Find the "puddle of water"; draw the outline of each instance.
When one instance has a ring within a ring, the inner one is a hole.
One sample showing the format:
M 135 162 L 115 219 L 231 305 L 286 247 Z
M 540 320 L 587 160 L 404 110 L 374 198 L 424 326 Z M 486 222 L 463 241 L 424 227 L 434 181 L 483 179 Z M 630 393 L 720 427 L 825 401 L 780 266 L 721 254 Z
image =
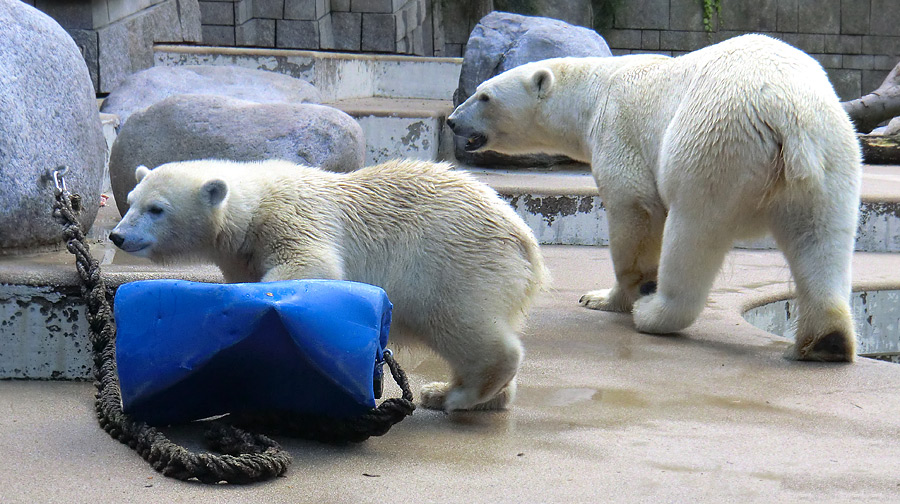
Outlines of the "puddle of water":
M 578 404 L 591 403 L 604 407 L 625 408 L 642 408 L 649 405 L 649 401 L 641 396 L 638 392 L 625 389 L 600 389 L 583 387 L 563 388 L 548 388 L 520 387 L 519 400 L 544 407 L 559 408 L 566 407 Z
M 591 388 L 568 388 L 564 389 L 559 389 L 551 391 L 543 401 L 545 405 L 553 407 L 560 407 L 569 406 L 578 403 L 592 400 L 599 391 Z

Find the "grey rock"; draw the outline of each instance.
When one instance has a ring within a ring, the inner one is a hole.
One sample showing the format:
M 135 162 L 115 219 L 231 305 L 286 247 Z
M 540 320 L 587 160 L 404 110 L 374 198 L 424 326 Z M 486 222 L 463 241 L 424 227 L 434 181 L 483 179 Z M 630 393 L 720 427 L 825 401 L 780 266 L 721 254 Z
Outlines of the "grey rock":
M 468 40 L 460 75 L 459 85 L 453 96 L 454 105 L 459 105 L 472 94 L 479 84 L 500 73 L 526 63 L 556 57 L 606 57 L 612 54 L 603 38 L 593 30 L 573 25 L 554 19 L 521 15 L 496 11 L 485 15 L 472 31 Z M 465 138 L 454 137 L 456 158 L 465 163 L 487 165 L 547 165 L 568 161 L 564 156 L 507 156 L 489 152 L 469 154 L 463 149 Z
M 894 136 L 900 134 L 900 117 L 893 117 L 887 125 L 883 130 L 881 134 Z
M 102 106 L 101 111 L 119 116 L 121 128 L 132 114 L 161 101 L 170 96 L 181 94 L 197 94 L 226 96 L 258 103 L 319 103 L 321 99 L 318 90 L 306 81 L 273 72 L 229 66 L 199 65 L 186 65 L 173 67 L 153 67 L 131 75 L 107 97 Z
M 60 165 L 69 166 L 66 182 L 70 191 L 81 195 L 84 209 L 78 218 L 85 231 L 91 226 L 99 209 L 100 191 L 106 155 L 106 147 L 90 75 L 76 44 L 66 31 L 47 15 L 19 1 L 0 1 L 0 254 L 37 249 L 57 243 L 62 239 L 62 226 L 50 216 L 54 197 L 46 176 L 49 171 Z
M 480 83 L 509 69 L 531 62 L 556 57 L 584 57 L 597 56 L 601 57 L 612 56 L 609 48 L 603 38 L 593 30 L 549 18 L 533 17 L 496 11 L 483 17 L 471 32 L 467 45 L 461 70 L 459 87 L 454 97 L 454 104 L 458 105 L 471 95 Z
M 280 159 L 339 172 L 352 171 L 362 166 L 365 159 L 365 139 L 360 125 L 347 114 L 331 107 L 316 104 L 256 103 L 223 96 L 185 94 L 172 96 L 142 111 L 136 112 L 122 128 L 112 148 L 109 169 L 113 193 L 119 210 L 123 215 L 127 210 L 127 195 L 135 185 L 134 171 L 139 164 L 153 168 L 167 162 L 200 159 L 225 159 L 241 161 Z

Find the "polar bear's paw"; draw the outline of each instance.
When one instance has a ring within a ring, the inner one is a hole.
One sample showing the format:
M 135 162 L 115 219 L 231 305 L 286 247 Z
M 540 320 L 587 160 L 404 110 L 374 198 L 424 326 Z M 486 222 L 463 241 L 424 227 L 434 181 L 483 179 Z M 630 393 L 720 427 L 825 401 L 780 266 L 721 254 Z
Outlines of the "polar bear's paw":
M 448 390 L 450 389 L 450 384 L 446 382 L 434 382 L 424 385 L 420 390 L 420 404 L 423 408 L 438 410 L 444 410 L 444 405 L 447 395 Z
M 579 300 L 579 305 L 590 309 L 597 310 L 615 312 L 627 312 L 631 310 L 632 305 L 632 301 L 626 298 L 618 288 L 605 289 L 590 291 L 583 295 Z
M 855 337 L 849 336 L 844 331 L 833 331 L 819 338 L 807 338 L 803 343 L 800 339 L 786 351 L 785 357 L 793 360 L 827 362 L 853 362 L 855 358 Z
M 641 298 L 635 302 L 633 310 L 633 318 L 636 329 L 640 332 L 654 334 L 670 334 L 682 330 L 691 324 L 695 318 L 693 314 L 681 309 L 658 294 L 651 294 Z
M 433 382 L 422 387 L 420 391 L 420 403 L 423 408 L 448 411 L 461 410 L 496 410 L 506 408 L 515 398 L 517 387 L 514 379 L 493 397 L 486 401 L 472 405 L 472 403 L 478 400 L 474 395 L 474 391 L 463 387 L 453 387 L 447 382 Z

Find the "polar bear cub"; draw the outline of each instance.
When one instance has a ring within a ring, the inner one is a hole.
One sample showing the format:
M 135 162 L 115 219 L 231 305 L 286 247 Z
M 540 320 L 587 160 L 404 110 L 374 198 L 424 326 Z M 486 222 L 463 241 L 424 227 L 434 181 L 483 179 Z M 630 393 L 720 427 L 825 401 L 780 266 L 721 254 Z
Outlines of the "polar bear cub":
M 129 209 L 109 237 L 122 250 L 157 261 L 206 260 L 218 264 L 227 282 L 249 282 L 315 278 L 352 280 L 382 286 L 394 305 L 391 340 L 409 338 L 423 342 L 449 363 L 453 377 L 449 383 L 429 383 L 420 394 L 425 407 L 448 410 L 505 408 L 515 397 L 515 377 L 524 351 L 516 333 L 535 294 L 544 286 L 547 276 L 540 250 L 530 229 L 492 189 L 448 165 L 421 161 L 393 161 L 342 175 L 278 160 L 253 163 L 200 160 L 165 164 L 151 171 L 141 166 L 136 171 L 137 185 L 128 197 Z
M 744 35 L 676 58 L 654 55 L 550 59 L 514 68 L 485 82 L 447 118 L 455 134 L 466 137 L 468 151 L 490 150 L 511 154 L 540 152 L 565 155 L 590 164 L 607 212 L 616 283 L 611 289 L 587 292 L 579 303 L 589 308 L 612 311 L 632 311 L 637 330 L 650 333 L 672 333 L 688 327 L 701 313 L 714 279 L 735 239 L 771 232 L 788 262 L 795 282 L 799 313 L 796 340 L 787 357 L 804 360 L 853 361 L 856 339 L 849 309 L 851 262 L 859 201 L 861 155 L 853 128 L 820 64 L 792 46 L 762 35 Z

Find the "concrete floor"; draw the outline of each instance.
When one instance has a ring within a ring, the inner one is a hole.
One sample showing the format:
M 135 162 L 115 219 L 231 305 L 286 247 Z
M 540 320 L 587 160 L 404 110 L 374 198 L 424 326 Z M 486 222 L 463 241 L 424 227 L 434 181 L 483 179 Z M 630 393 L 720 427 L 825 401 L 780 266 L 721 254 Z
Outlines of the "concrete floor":
M 444 414 L 420 409 L 385 436 L 355 446 L 337 447 L 279 438 L 295 459 L 285 478 L 250 486 L 208 486 L 171 480 L 154 472 L 138 455 L 100 430 L 92 411 L 93 387 L 90 383 L 9 381 L 0 384 L 0 503 L 81 502 L 274 502 L 359 503 L 363 502 L 444 503 L 495 502 L 900 502 L 900 365 L 862 359 L 854 365 L 795 363 L 780 357 L 789 342 L 748 325 L 739 315 L 743 309 L 787 294 L 790 275 L 780 254 L 763 251 L 733 251 L 699 320 L 681 335 L 661 338 L 635 333 L 629 316 L 585 310 L 575 303 L 583 291 L 610 285 L 613 277 L 608 250 L 594 247 L 544 246 L 555 288 L 541 295 L 523 338 L 528 354 L 520 372 L 518 401 L 506 412 Z M 854 265 L 855 282 L 868 288 L 897 287 L 900 257 L 887 254 L 856 254 Z M 401 351 L 398 356 L 411 376 L 414 394 L 423 383 L 445 376 L 441 362 L 422 351 Z

